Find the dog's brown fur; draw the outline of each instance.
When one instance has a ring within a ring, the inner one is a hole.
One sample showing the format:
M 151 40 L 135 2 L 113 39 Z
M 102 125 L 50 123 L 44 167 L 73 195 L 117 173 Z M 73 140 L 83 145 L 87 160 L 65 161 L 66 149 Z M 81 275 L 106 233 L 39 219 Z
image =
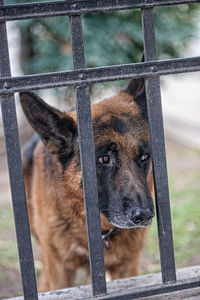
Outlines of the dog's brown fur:
M 27 151 L 25 151 L 24 166 L 25 184 L 29 207 L 29 213 L 32 231 L 36 237 L 40 248 L 41 259 L 43 266 L 41 273 L 39 290 L 42 291 L 58 289 L 73 285 L 75 275 L 78 267 L 83 266 L 89 271 L 88 260 L 89 262 L 86 228 L 85 211 L 84 206 L 82 184 L 82 178 L 78 154 L 78 149 L 75 149 L 75 154 L 71 156 L 67 164 L 63 169 L 63 165 L 58 158 L 55 145 L 45 139 L 35 142 L 32 151 L 34 155 L 27 158 Z M 123 156 L 123 164 L 129 166 L 133 156 L 138 152 L 137 140 L 135 137 L 143 139 L 149 143 L 148 128 L 143 109 L 141 105 L 137 101 L 133 101 L 133 93 L 139 93 L 138 82 L 134 81 L 129 85 L 128 90 L 120 92 L 117 96 L 103 101 L 97 104 L 92 105 L 92 117 L 94 121 L 94 134 L 95 148 L 107 141 L 111 140 L 120 146 L 121 152 Z M 111 237 L 110 244 L 111 251 L 104 250 L 105 267 L 110 273 L 113 279 L 137 275 L 139 271 L 140 255 L 148 228 L 141 228 L 120 229 L 119 233 Z M 113 115 L 123 121 L 125 113 L 126 114 L 138 117 L 138 124 L 130 130 L 122 134 L 111 128 L 104 133 L 100 125 L 109 121 Z M 27 93 L 22 93 L 21 98 L 22 106 L 26 115 L 33 127 L 37 130 L 37 124 L 34 125 L 27 108 L 30 98 L 34 95 Z M 101 221 L 102 231 L 115 228 L 101 212 Z M 150 164 L 147 176 L 147 183 L 151 196 L 153 192 L 152 173 L 151 162 Z M 117 189 L 123 188 L 123 186 L 133 184 L 116 177 L 116 182 Z M 77 121 L 75 112 L 70 112 L 65 115 L 70 116 L 77 125 Z M 139 179 L 135 178 L 135 184 L 139 186 Z M 134 179 L 134 172 L 130 167 L 128 172 L 132 172 Z M 34 109 L 31 103 L 30 113 Z M 126 169 L 124 172 L 124 178 L 126 178 Z

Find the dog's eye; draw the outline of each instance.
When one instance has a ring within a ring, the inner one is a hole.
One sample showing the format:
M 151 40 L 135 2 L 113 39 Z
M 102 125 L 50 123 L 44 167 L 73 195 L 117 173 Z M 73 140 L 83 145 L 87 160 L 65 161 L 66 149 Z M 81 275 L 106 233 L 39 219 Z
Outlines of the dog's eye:
M 140 159 L 142 162 L 146 161 L 149 157 L 149 155 L 150 154 L 146 153 L 142 155 Z
M 110 159 L 109 155 L 105 155 L 103 156 L 98 159 L 100 163 L 105 163 L 105 164 L 109 163 Z

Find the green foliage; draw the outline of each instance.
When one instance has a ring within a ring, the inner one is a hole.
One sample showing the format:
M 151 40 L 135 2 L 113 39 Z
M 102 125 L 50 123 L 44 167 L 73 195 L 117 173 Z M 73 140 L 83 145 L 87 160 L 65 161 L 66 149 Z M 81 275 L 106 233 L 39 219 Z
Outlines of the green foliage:
M 92 67 L 135 62 L 141 60 L 143 49 L 142 27 L 140 10 L 131 10 L 126 11 L 92 14 L 83 16 L 83 24 L 85 48 L 87 66 Z M 22 34 L 22 63 L 25 73 L 35 73 L 57 71 L 65 70 L 73 68 L 71 45 L 70 27 L 68 17 L 55 17 L 51 18 L 34 19 L 16 22 Z M 184 5 L 174 7 L 165 7 L 155 8 L 155 20 L 158 57 L 178 57 L 196 32 L 197 26 L 196 17 L 197 19 L 198 4 Z M 14 0 L 7 0 L 6 3 L 10 3 Z M 19 0 L 17 3 L 25 1 Z M 26 2 L 35 2 L 26 0 Z

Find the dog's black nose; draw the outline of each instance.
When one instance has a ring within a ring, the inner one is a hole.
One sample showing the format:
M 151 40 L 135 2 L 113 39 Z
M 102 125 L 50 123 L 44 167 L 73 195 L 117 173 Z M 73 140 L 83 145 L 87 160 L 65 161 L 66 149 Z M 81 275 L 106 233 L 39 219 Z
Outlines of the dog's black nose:
M 155 214 L 153 213 L 155 212 L 150 209 L 137 208 L 133 213 L 131 219 L 133 223 L 138 225 L 139 224 L 150 221 L 154 216 Z

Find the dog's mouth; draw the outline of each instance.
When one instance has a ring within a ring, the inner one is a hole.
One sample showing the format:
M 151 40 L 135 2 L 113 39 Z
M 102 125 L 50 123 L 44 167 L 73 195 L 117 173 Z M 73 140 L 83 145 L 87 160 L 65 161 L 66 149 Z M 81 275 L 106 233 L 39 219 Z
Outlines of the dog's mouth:
M 152 220 L 148 220 L 150 221 L 144 222 L 144 221 L 140 223 L 136 224 L 135 224 L 132 222 L 122 222 L 110 221 L 111 224 L 117 228 L 123 229 L 136 228 L 145 228 L 150 226 L 152 222 Z
M 145 228 L 150 226 L 151 225 L 154 214 L 153 212 L 152 217 L 148 217 L 147 219 L 140 219 L 130 218 L 129 216 L 120 214 L 116 214 L 109 218 L 109 222 L 114 226 L 117 228 L 125 229 L 132 228 Z

